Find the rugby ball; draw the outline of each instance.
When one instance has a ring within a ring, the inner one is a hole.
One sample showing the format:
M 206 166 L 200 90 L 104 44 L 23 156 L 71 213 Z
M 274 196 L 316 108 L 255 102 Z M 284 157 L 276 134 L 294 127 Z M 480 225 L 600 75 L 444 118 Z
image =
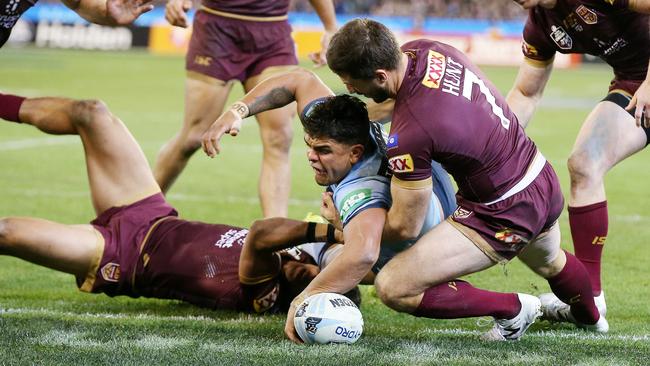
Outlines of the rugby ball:
M 325 344 L 336 343 L 351 344 L 357 341 L 360 337 L 363 331 L 363 320 L 361 312 L 354 302 L 345 296 L 335 293 L 319 293 L 306 298 L 297 308 L 294 319 L 294 325 L 298 335 L 307 344 Z

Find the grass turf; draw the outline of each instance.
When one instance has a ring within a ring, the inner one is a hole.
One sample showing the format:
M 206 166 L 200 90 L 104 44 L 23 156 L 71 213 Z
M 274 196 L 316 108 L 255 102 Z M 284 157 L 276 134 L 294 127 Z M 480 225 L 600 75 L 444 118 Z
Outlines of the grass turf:
M 257 316 L 200 309 L 179 302 L 83 294 L 75 289 L 73 277 L 10 258 L 0 256 L 0 364 L 84 364 L 107 363 L 132 364 L 285 364 L 643 364 L 650 353 L 650 311 L 646 302 L 650 294 L 650 284 L 643 258 L 649 253 L 644 244 L 649 235 L 650 199 L 642 190 L 648 178 L 643 151 L 614 168 L 607 178 L 610 230 L 603 267 L 611 330 L 607 336 L 594 336 L 563 325 L 534 324 L 521 342 L 496 344 L 479 341 L 478 335 L 489 326 L 472 319 L 448 321 L 421 319 L 396 313 L 381 305 L 371 288 L 364 288 L 363 306 L 366 328 L 363 337 L 353 346 L 304 347 L 291 344 L 282 337 L 283 316 Z M 128 125 L 152 163 L 160 146 L 178 130 L 183 112 L 183 58 L 154 56 L 142 52 L 106 53 L 4 48 L 0 53 L 0 91 L 33 96 L 52 95 L 103 99 Z M 82 147 L 75 137 L 49 137 L 30 127 L 0 122 L 0 216 L 35 216 L 67 223 L 84 223 L 95 217 L 89 199 Z M 247 120 L 239 137 L 225 139 L 223 153 L 213 161 L 198 152 L 172 190 L 169 199 L 185 218 L 247 226 L 261 215 L 256 195 L 261 149 L 256 123 Z M 606 67 L 586 67 L 579 70 L 556 70 L 547 88 L 543 104 L 527 131 L 559 173 L 565 193 L 569 191 L 566 159 L 582 122 L 591 108 L 604 94 L 612 72 Z M 320 188 L 315 185 L 305 158 L 301 132 L 296 121 L 292 155 L 292 197 L 289 216 L 301 219 L 307 211 L 318 211 Z M 546 284 L 515 260 L 505 267 L 499 266 L 467 278 L 478 286 L 495 290 L 539 293 L 549 291 Z M 483 68 L 491 79 L 504 94 L 513 82 L 515 68 Z M 343 92 L 343 86 L 327 69 L 319 69 L 318 73 L 336 92 Z M 571 249 L 566 213 L 561 218 L 564 247 Z M 241 88 L 235 87 L 231 100 L 241 95 Z

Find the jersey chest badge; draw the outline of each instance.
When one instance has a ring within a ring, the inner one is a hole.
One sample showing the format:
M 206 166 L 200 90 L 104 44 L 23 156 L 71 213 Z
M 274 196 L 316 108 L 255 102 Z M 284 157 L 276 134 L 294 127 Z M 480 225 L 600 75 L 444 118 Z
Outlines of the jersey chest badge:
M 561 26 L 557 26 L 553 25 L 551 28 L 550 36 L 560 49 L 567 50 L 572 49 L 572 39 Z
M 578 16 L 587 24 L 588 24 L 592 25 L 597 23 L 598 19 L 597 15 L 595 12 L 588 8 L 583 5 L 580 5 L 575 11 Z

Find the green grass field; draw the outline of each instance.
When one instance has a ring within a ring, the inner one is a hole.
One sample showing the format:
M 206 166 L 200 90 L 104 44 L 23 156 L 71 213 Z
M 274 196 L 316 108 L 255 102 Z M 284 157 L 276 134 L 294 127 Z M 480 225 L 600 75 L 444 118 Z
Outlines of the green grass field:
M 364 288 L 363 311 L 366 325 L 363 337 L 353 346 L 297 346 L 283 339 L 283 316 L 258 316 L 205 310 L 178 302 L 83 294 L 77 291 L 72 276 L 44 269 L 13 258 L 0 257 L 0 364 L 252 364 L 462 365 L 475 364 L 589 364 L 646 365 L 650 354 L 650 277 L 645 262 L 650 250 L 646 247 L 650 233 L 650 196 L 643 191 L 650 178 L 644 151 L 613 169 L 606 180 L 610 212 L 610 227 L 603 267 L 611 333 L 601 337 L 564 326 L 536 323 L 519 343 L 485 343 L 477 336 L 490 327 L 477 319 L 446 321 L 421 319 L 393 312 L 381 304 L 370 288 Z M 105 53 L 4 48 L 0 53 L 0 91 L 31 96 L 51 95 L 102 99 L 124 120 L 142 146 L 152 164 L 161 145 L 176 132 L 182 119 L 184 66 L 182 58 L 153 56 L 143 52 Z M 35 128 L 0 122 L 0 216 L 35 216 L 67 223 L 84 223 L 95 217 L 89 199 L 82 148 L 75 137 L 43 135 Z M 239 137 L 226 139 L 223 153 L 213 161 L 198 153 L 167 197 L 185 218 L 247 226 L 261 215 L 256 194 L 261 148 L 255 121 L 247 121 Z M 545 94 L 544 102 L 528 131 L 560 175 L 564 191 L 569 192 L 566 160 L 582 120 L 605 92 L 612 72 L 606 67 L 591 67 L 578 70 L 556 70 Z M 301 131 L 296 121 L 292 163 L 292 197 L 289 216 L 300 219 L 309 211 L 318 212 L 320 188 L 315 185 L 305 157 Z M 548 285 L 516 261 L 469 277 L 475 285 L 495 290 L 548 293 Z M 485 68 L 486 73 L 505 94 L 517 73 L 514 68 Z M 326 69 L 317 72 L 336 91 L 343 92 L 343 85 Z M 564 248 L 571 248 L 566 213 L 561 218 Z M 232 98 L 240 97 L 242 88 L 235 88 Z

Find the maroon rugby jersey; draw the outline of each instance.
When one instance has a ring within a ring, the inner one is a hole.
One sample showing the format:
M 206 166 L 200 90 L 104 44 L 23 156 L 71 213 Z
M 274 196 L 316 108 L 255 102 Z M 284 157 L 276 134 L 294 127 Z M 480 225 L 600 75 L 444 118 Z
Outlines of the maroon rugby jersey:
M 488 202 L 499 197 L 518 182 L 523 177 L 537 150 L 535 145 L 525 134 L 504 99 L 478 68 L 461 52 L 451 46 L 431 40 L 416 40 L 401 46 L 409 59 L 406 74 L 397 95 L 387 148 L 391 167 L 396 177 L 404 181 L 421 181 L 431 177 L 431 160 L 438 161 L 454 177 L 459 189 L 458 194 L 466 200 L 477 202 Z
M 551 59 L 556 51 L 562 53 L 583 53 L 598 56 L 613 67 L 616 78 L 624 80 L 645 80 L 650 54 L 650 37 L 648 24 L 650 16 L 627 9 L 629 0 L 558 0 L 556 5 L 552 10 L 537 6 L 531 9 L 523 33 L 524 42 L 522 48 L 524 55 L 532 60 L 547 61 Z
M 207 7 L 212 9 L 230 13 L 251 16 L 262 17 L 285 16 L 288 12 L 290 1 L 288 0 L 202 0 L 202 4 Z
M 25 12 L 37 2 L 37 0 L 0 0 L 0 48 L 5 44 L 9 37 L 12 29 L 21 15 Z
M 253 301 L 267 296 L 273 299 L 271 308 L 266 310 L 275 311 L 280 306 L 291 301 L 284 298 L 290 296 L 280 284 L 283 280 L 281 274 L 275 279 L 256 286 L 246 286 L 239 284 L 238 267 L 241 250 L 248 230 L 232 226 L 189 221 L 176 218 L 169 218 L 158 224 L 147 239 L 137 266 L 134 284 L 134 292 L 145 297 L 176 299 L 189 302 L 202 307 L 243 311 L 253 311 Z M 304 253 L 298 253 L 298 256 L 309 257 Z M 308 259 L 300 257 L 301 262 Z

